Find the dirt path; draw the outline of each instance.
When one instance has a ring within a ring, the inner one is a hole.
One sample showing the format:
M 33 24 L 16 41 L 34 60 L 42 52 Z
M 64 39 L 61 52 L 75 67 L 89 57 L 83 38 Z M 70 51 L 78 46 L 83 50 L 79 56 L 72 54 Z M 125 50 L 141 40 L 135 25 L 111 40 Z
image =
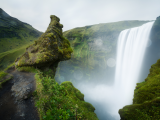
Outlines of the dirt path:
M 21 72 L 18 71 L 13 67 L 6 71 L 13 75 L 13 79 L 10 80 L 4 84 L 2 89 L 0 89 L 0 120 L 39 120 L 38 114 L 36 110 L 32 96 L 30 97 L 29 97 L 31 94 L 35 89 L 35 82 L 34 75 L 33 73 Z

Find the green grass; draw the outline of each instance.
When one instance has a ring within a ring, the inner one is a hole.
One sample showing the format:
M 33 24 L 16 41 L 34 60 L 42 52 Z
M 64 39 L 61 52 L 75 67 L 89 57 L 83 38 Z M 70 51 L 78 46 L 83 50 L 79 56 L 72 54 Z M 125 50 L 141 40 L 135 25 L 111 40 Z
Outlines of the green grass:
M 0 74 L 0 79 L 1 79 L 8 74 L 9 73 L 7 73 L 3 71 L 1 71 Z
M 13 49 L 18 48 L 25 44 L 29 44 L 27 43 L 32 42 L 39 37 L 42 33 L 39 31 L 35 29 L 31 26 L 28 24 L 26 24 L 15 19 L 5 18 L 6 19 L 1 19 L 0 31 L 1 35 L 0 40 L 0 53 L 8 51 Z
M 33 43 L 31 42 L 18 48 L 12 49 L 12 50 L 1 53 L 0 54 L 0 70 L 5 70 L 3 69 L 7 68 L 8 65 L 12 64 L 15 60 L 15 59 L 21 55 L 25 52 L 27 46 Z
M 38 110 L 40 117 L 41 120 L 63 120 L 75 120 L 77 115 L 77 119 L 82 120 L 99 120 L 94 112 L 95 109 L 91 104 L 84 101 L 84 95 L 77 89 L 73 86 L 71 82 L 65 81 L 67 82 L 63 82 L 60 86 L 48 73 L 40 72 L 40 71 L 35 75 L 36 83 L 36 90 L 34 94 L 36 99 L 36 106 Z
M 21 67 L 17 67 L 16 69 L 21 72 L 25 72 L 23 71 L 28 72 L 36 73 L 37 71 L 37 69 L 32 66 L 25 66 Z
M 13 77 L 11 74 L 9 74 L 3 71 L 0 71 L 0 88 L 2 88 L 2 85 Z M 3 77 L 7 76 L 6 78 Z M 8 75 L 8 76 L 7 75 Z

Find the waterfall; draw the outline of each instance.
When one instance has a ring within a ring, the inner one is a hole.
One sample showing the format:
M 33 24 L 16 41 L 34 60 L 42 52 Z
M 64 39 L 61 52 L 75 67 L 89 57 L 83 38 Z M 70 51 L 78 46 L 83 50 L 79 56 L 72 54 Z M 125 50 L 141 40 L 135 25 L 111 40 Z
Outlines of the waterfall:
M 106 120 L 104 119 L 113 120 L 120 120 L 120 117 L 117 111 L 127 105 L 132 104 L 132 101 L 136 84 L 138 81 L 139 74 L 140 72 L 141 66 L 147 45 L 150 43 L 149 37 L 152 26 L 154 22 L 149 22 L 139 27 L 131 28 L 132 29 L 127 29 L 121 32 L 118 39 L 117 48 L 116 69 L 114 84 L 112 85 L 103 84 L 99 84 L 93 87 L 91 84 L 79 84 L 79 89 L 86 95 L 85 100 L 90 101 L 94 106 L 98 106 L 97 109 L 99 110 L 95 111 L 98 115 L 102 113 L 102 115 L 106 114 L 106 116 L 100 117 L 100 120 Z M 98 107 L 101 105 L 101 108 Z
M 117 50 L 116 70 L 115 76 L 114 91 L 118 91 L 116 92 L 119 96 L 119 98 L 118 99 L 120 103 L 116 103 L 120 105 L 117 105 L 122 108 L 124 106 L 132 103 L 132 99 L 134 94 L 134 90 L 137 82 L 138 82 L 139 73 L 140 73 L 141 66 L 145 52 L 147 45 L 150 41 L 149 42 L 149 37 L 152 26 L 154 22 L 149 22 L 139 27 L 131 28 L 132 29 L 127 29 L 121 32 L 118 39 Z

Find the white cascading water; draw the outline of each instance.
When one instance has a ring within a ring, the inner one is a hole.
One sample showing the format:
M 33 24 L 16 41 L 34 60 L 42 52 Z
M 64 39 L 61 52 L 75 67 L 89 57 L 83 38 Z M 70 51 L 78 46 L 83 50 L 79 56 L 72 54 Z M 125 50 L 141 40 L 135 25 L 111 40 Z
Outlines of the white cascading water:
M 131 28 L 132 29 L 127 29 L 121 32 L 119 36 L 117 48 L 117 55 L 116 70 L 114 88 L 115 90 L 119 96 L 120 103 L 119 106 L 121 108 L 124 106 L 132 103 L 132 99 L 134 94 L 134 90 L 137 82 L 138 82 L 138 79 L 141 67 L 142 62 L 145 52 L 147 45 L 149 42 L 149 37 L 152 26 L 154 22 L 149 22 L 139 27 Z
M 103 112 L 110 115 L 113 119 L 111 120 L 119 120 L 120 118 L 118 111 L 120 109 L 127 105 L 132 104 L 132 101 L 136 84 L 138 81 L 138 79 L 145 52 L 146 49 L 149 42 L 149 37 L 152 26 L 154 22 L 150 22 L 143 25 L 142 26 L 124 30 L 120 33 L 117 46 L 117 54 L 116 67 L 115 80 L 113 86 L 102 84 L 104 85 L 97 85 L 94 87 L 91 86 L 86 84 L 81 84 L 79 88 L 86 96 L 85 99 L 90 102 L 94 101 L 95 101 L 105 107 L 102 112 Z M 103 120 L 106 118 L 102 118 Z M 94 102 L 93 103 L 94 106 Z

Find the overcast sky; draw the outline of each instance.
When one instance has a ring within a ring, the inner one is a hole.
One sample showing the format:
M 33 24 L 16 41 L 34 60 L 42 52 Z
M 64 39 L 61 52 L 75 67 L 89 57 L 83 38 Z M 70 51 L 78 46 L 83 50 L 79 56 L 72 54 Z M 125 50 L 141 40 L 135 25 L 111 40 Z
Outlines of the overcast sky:
M 13 17 L 17 18 L 21 21 L 25 22 L 31 25 L 35 28 L 43 32 L 45 32 L 45 31 L 49 24 L 50 20 L 50 14 L 55 15 L 59 17 L 60 19 L 60 23 L 64 25 L 63 31 L 64 31 L 77 27 L 81 27 L 95 24 L 113 22 L 125 20 L 154 20 L 157 18 L 156 17 L 160 16 L 160 0 L 0 0 L 0 7 L 10 15 Z

